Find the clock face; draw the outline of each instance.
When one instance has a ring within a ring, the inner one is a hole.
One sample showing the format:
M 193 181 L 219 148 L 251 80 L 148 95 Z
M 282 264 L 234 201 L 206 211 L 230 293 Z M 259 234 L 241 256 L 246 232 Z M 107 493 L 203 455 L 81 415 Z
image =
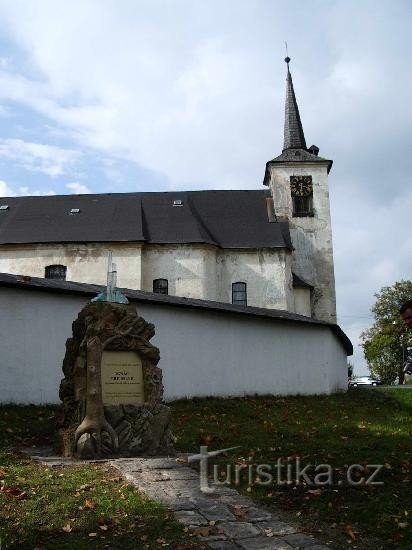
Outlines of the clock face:
M 312 176 L 290 176 L 290 184 L 292 196 L 297 197 L 305 197 L 312 196 L 313 191 Z

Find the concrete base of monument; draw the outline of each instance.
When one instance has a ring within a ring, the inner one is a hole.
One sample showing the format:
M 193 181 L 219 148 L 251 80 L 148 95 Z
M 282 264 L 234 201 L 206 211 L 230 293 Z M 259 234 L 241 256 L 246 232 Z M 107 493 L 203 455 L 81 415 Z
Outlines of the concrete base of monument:
M 169 406 L 159 403 L 154 406 L 144 405 L 139 406 L 129 405 L 112 405 L 104 406 L 104 417 L 115 432 L 117 441 L 116 447 L 113 446 L 113 437 L 104 430 L 99 434 L 100 442 L 94 432 L 81 434 L 75 446 L 75 435 L 77 426 L 64 428 L 59 431 L 56 452 L 65 457 L 74 457 L 82 459 L 153 456 L 174 455 L 170 432 L 171 412 Z

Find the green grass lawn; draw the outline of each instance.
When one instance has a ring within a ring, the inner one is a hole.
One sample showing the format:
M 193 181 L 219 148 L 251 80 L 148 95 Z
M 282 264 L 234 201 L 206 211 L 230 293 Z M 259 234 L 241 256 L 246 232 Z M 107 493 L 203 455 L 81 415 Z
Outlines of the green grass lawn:
M 233 467 L 241 467 L 239 489 L 259 503 L 283 512 L 285 520 L 297 522 L 334 548 L 406 549 L 412 547 L 411 524 L 411 453 L 412 390 L 358 389 L 332 396 L 296 397 L 281 398 L 259 397 L 181 401 L 173 403 L 175 445 L 178 451 L 198 452 L 200 443 L 212 449 L 240 446 L 216 462 L 219 472 L 225 470 L 228 462 Z M 140 494 L 105 465 L 65 468 L 48 468 L 34 464 L 15 451 L 19 446 L 48 443 L 53 433 L 53 407 L 0 407 L 0 483 L 5 487 L 0 493 L 0 537 L 4 548 L 156 548 L 169 547 L 175 549 L 201 548 L 199 544 L 160 507 Z M 314 465 L 308 476 L 313 479 L 313 467 L 320 464 L 330 464 L 333 469 L 333 484 L 319 488 L 302 484 L 278 485 L 277 480 L 269 486 L 257 485 L 255 465 L 262 464 L 275 465 L 278 459 L 293 467 L 298 457 L 303 465 Z M 345 469 L 352 464 L 383 464 L 377 478 L 383 485 L 347 486 Z M 6 488 L 15 488 L 25 492 L 21 499 L 7 493 Z M 251 484 L 248 475 L 248 465 L 252 465 Z
M 299 521 L 309 531 L 325 542 L 332 541 L 332 548 L 398 548 L 412 548 L 411 521 L 412 390 L 388 389 L 358 389 L 332 396 L 276 398 L 270 397 L 251 397 L 235 399 L 210 399 L 174 402 L 173 406 L 176 447 L 181 450 L 199 451 L 199 444 L 206 444 L 210 450 L 235 446 L 241 446 L 216 462 L 224 480 L 228 461 L 232 466 L 232 481 L 234 465 L 265 464 L 274 465 L 280 457 L 284 464 L 294 465 L 298 456 L 302 465 L 330 464 L 333 468 L 334 484 L 319 488 L 302 484 L 278 485 L 277 480 L 270 486 L 260 486 L 255 483 L 249 484 L 247 467 L 240 476 L 240 489 L 259 503 L 283 510 L 287 519 Z M 346 471 L 351 464 L 382 464 L 383 468 L 376 477 L 383 485 L 347 486 Z M 285 473 L 280 480 L 286 480 Z
M 54 407 L 0 407 L 0 489 L 0 534 L 0 549 L 93 549 L 113 548 L 130 549 L 161 548 L 186 549 L 199 548 L 199 544 L 161 507 L 137 492 L 132 486 L 124 482 L 115 471 L 104 465 L 91 465 L 87 467 L 76 467 L 50 468 L 35 464 L 15 451 L 18 447 L 35 444 L 40 445 L 50 443 L 53 431 Z M 15 496 L 9 494 L 6 489 L 15 489 Z M 19 491 L 25 492 L 19 499 Z

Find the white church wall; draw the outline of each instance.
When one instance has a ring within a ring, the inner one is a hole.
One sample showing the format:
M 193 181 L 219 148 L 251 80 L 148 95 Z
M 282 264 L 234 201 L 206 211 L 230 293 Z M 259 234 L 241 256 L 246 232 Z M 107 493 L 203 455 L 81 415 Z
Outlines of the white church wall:
M 22 245 L 0 245 L 0 272 L 25 275 L 36 277 L 45 277 L 45 266 L 58 264 L 65 265 L 67 269 L 66 280 L 73 281 L 98 284 L 106 284 L 107 260 L 109 250 L 113 251 L 113 260 L 116 264 L 118 272 L 118 286 L 133 289 L 141 289 L 141 244 L 103 243 L 64 244 L 54 243 L 52 244 Z
M 217 272 L 219 293 L 217 300 L 230 303 L 232 299 L 232 282 L 247 282 L 247 303 L 251 306 L 293 311 L 294 307 L 291 282 L 291 255 L 283 250 L 261 249 L 263 250 L 222 250 L 217 253 Z
M 153 291 L 153 280 L 161 278 L 167 279 L 169 284 L 169 294 L 175 296 L 211 300 L 216 300 L 216 252 L 214 248 L 201 245 L 147 245 L 143 247 L 142 262 L 142 290 Z
M 295 313 L 309 317 L 311 317 L 311 293 L 310 289 L 304 288 L 294 287 L 294 309 Z
M 270 166 L 271 179 L 270 183 L 277 216 L 289 219 L 290 234 L 294 248 L 292 268 L 297 275 L 314 286 L 313 297 L 314 317 L 329 322 L 336 322 L 336 305 L 333 252 L 327 169 L 326 164 L 298 162 L 285 165 L 274 164 Z M 311 175 L 313 184 L 313 201 L 314 217 L 292 217 L 292 201 L 290 187 L 290 175 Z
M 163 370 L 166 400 L 186 397 L 214 395 L 218 396 L 252 394 L 326 394 L 347 388 L 347 374 L 346 355 L 341 343 L 327 326 L 286 322 L 275 319 L 262 319 L 252 316 L 207 310 L 137 303 L 138 312 L 148 321 L 155 324 L 156 334 L 152 342 L 160 348 L 161 359 L 159 365 Z M 0 403 L 59 403 L 58 391 L 61 378 L 66 339 L 71 336 L 71 325 L 81 308 L 88 300 L 82 296 L 0 287 L 0 370 L 1 376 Z

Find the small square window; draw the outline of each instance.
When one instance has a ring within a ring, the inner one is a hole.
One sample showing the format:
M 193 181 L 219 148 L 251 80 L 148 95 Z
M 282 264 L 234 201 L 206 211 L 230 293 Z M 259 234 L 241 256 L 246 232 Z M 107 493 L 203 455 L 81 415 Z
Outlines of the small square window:
M 168 280 L 166 279 L 157 279 L 153 280 L 153 293 L 157 293 L 161 294 L 168 295 Z
M 45 278 L 59 280 L 66 280 L 66 277 L 67 267 L 63 265 L 50 265 L 45 267 Z

